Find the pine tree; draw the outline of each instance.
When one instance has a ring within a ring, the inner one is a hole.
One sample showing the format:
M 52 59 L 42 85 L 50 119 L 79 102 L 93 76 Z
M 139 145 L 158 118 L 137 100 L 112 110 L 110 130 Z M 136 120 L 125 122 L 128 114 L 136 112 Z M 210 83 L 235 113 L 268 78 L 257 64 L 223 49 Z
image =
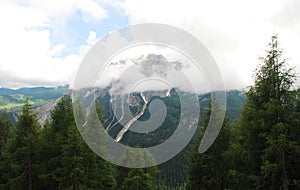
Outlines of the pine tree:
M 289 162 L 295 160 L 294 156 L 298 154 L 299 150 L 299 145 L 292 137 L 290 132 L 292 128 L 290 116 L 294 114 L 294 98 L 291 87 L 295 80 L 295 76 L 292 69 L 287 68 L 286 59 L 281 60 L 282 50 L 278 47 L 277 36 L 273 36 L 265 57 L 261 58 L 262 63 L 256 71 L 255 82 L 246 94 L 247 96 L 247 101 L 244 107 L 241 124 L 242 126 L 242 133 L 245 137 L 243 144 L 244 152 L 247 156 L 245 158 L 245 167 L 240 168 L 241 173 L 245 172 L 249 174 L 248 181 L 249 188 L 274 189 L 287 189 L 295 184 L 299 180 L 288 174 L 288 170 L 293 170 L 293 168 L 288 168 Z
M 187 189 L 193 190 L 202 189 L 225 189 L 227 181 L 228 171 L 228 165 L 226 162 L 226 152 L 229 147 L 230 136 L 230 132 L 227 115 L 222 125 L 222 128 L 217 138 L 213 144 L 205 153 L 199 154 L 198 150 L 201 137 L 202 137 L 209 122 L 212 110 L 219 111 L 225 108 L 222 108 L 213 96 L 211 101 L 210 101 L 208 109 L 205 112 L 204 117 L 201 121 L 203 127 L 201 127 L 199 138 L 196 144 L 192 146 L 190 154 L 188 158 L 187 175 L 188 180 L 187 185 Z
M 7 146 L 7 142 L 9 138 L 11 135 L 12 125 L 6 110 L 5 110 L 1 113 L 0 118 L 0 172 L 0 189 L 5 189 L 6 184 L 8 180 L 8 176 L 7 174 L 9 170 L 9 169 L 4 158 L 5 150 Z
M 113 170 L 112 166 L 97 155 L 89 148 L 83 140 L 79 132 L 74 119 L 71 98 L 69 97 L 63 97 L 58 103 L 52 113 L 50 124 L 44 128 L 43 135 L 44 140 L 43 145 L 44 154 L 44 168 L 43 172 L 40 176 L 44 183 L 44 189 L 114 189 L 115 185 L 115 180 L 113 176 Z
M 60 189 L 75 189 L 73 190 L 82 189 L 112 189 L 116 186 L 114 177 L 113 176 L 113 169 L 109 163 L 101 158 L 93 152 L 88 147 L 83 140 L 74 122 L 73 124 L 69 126 L 67 137 L 67 143 L 63 146 L 62 163 L 62 167 L 60 171 L 63 177 L 60 182 Z
M 63 145 L 62 150 L 61 161 L 61 165 L 62 167 L 58 170 L 62 177 L 58 180 L 60 184 L 59 189 L 71 189 L 76 190 L 85 188 L 84 187 L 85 178 L 84 169 L 84 162 L 83 164 L 84 159 L 82 154 L 84 150 L 83 149 L 83 143 L 80 138 L 81 138 L 79 133 L 78 132 L 75 124 L 74 123 L 69 126 L 68 127 L 68 132 L 66 138 L 66 144 Z
M 40 127 L 36 120 L 35 116 L 32 110 L 28 99 L 27 99 L 21 113 L 15 129 L 12 136 L 8 142 L 7 149 L 4 156 L 5 157 L 5 161 L 8 165 L 9 170 L 8 175 L 7 189 L 27 189 L 31 190 L 33 189 L 37 189 L 39 185 L 37 173 L 38 163 L 37 157 L 38 153 L 38 147 L 37 145 L 39 141 Z
M 151 190 L 156 189 L 156 183 L 155 178 L 159 172 L 157 166 L 151 166 L 153 167 L 143 168 L 131 168 L 119 167 L 118 170 L 118 179 L 119 183 L 120 183 L 118 188 L 126 190 L 128 189 L 137 190 L 144 190 L 142 189 Z M 134 161 L 135 162 L 137 161 L 141 163 L 139 164 L 148 163 L 155 163 L 155 161 L 153 157 L 146 149 L 140 150 L 136 149 L 134 152 L 128 149 L 127 149 L 124 154 L 123 156 L 122 165 L 128 166 L 128 167 L 132 166 Z
M 95 113 L 91 113 L 87 116 L 86 121 L 78 121 L 78 117 L 82 118 L 82 111 L 77 111 L 77 114 L 81 114 L 77 116 L 77 125 L 79 125 L 78 129 L 81 134 L 85 134 L 85 140 L 89 138 L 89 144 L 83 143 L 85 149 L 84 153 L 86 168 L 87 177 L 88 183 L 92 185 L 92 189 L 105 189 L 110 190 L 115 188 L 117 184 L 114 175 L 114 167 L 107 161 L 103 159 L 92 151 L 91 146 L 94 150 L 96 149 L 101 150 L 101 154 L 108 154 L 107 145 L 106 147 L 107 142 L 106 137 L 104 133 L 104 129 L 102 130 L 99 128 L 103 127 L 99 124 L 99 120 L 102 124 L 104 121 L 102 114 L 102 109 L 99 105 L 99 101 L 95 101 L 95 107 L 96 111 Z M 76 105 L 80 110 L 81 105 L 77 104 Z M 101 143 L 98 142 L 97 139 L 101 139 Z
M 10 137 L 12 128 L 12 124 L 8 114 L 6 110 L 5 110 L 1 113 L 0 120 L 0 156 L 2 152 L 3 152 L 5 147 L 7 143 L 8 138 Z
M 40 172 L 39 177 L 43 183 L 43 189 L 58 189 L 60 182 L 64 176 L 61 172 L 63 166 L 62 164 L 63 146 L 67 143 L 68 127 L 72 124 L 73 120 L 71 98 L 68 96 L 61 98 L 56 105 L 54 109 L 51 113 L 51 119 L 49 123 L 45 126 L 42 132 L 42 149 L 41 147 L 42 163 L 43 165 L 41 173 Z
M 123 182 L 122 189 L 127 190 L 127 189 L 134 190 L 154 190 L 153 176 L 150 176 L 152 175 L 145 170 L 147 169 L 131 169 L 128 173 Z

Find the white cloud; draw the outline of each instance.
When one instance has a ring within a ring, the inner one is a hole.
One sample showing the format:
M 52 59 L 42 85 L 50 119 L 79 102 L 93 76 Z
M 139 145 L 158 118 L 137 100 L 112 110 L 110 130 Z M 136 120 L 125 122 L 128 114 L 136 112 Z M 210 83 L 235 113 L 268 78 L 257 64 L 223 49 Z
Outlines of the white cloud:
M 90 19 L 99 20 L 104 18 L 108 16 L 106 12 L 96 1 L 92 0 L 41 0 L 43 1 L 35 0 L 27 0 L 24 4 L 30 7 L 35 8 L 41 10 L 43 10 L 52 18 L 58 19 L 63 21 L 73 14 L 77 12 L 75 11 L 80 11 L 83 15 L 86 20 L 86 21 L 90 21 Z
M 273 23 L 285 26 L 292 26 L 300 23 L 300 11 L 299 13 L 300 2 L 297 0 L 287 0 L 285 4 L 281 7 L 283 8 L 276 13 L 272 18 Z
M 166 0 L 162 1 L 158 0 L 141 0 L 137 1 L 131 0 L 125 0 L 119 3 L 129 17 L 131 24 L 150 22 L 163 23 L 173 25 L 181 28 L 191 33 L 203 42 L 213 55 L 223 75 L 227 88 L 242 88 L 248 85 L 252 84 L 252 75 L 254 70 L 259 63 L 258 57 L 263 56 L 271 36 L 274 32 L 279 33 L 279 39 L 282 43 L 282 47 L 289 53 L 284 55 L 293 58 L 289 61 L 291 66 L 297 66 L 297 72 L 300 73 L 300 57 L 297 51 L 297 45 L 300 44 L 299 30 L 295 30 L 295 26 L 299 26 L 299 19 L 292 18 L 300 8 L 297 0 L 289 0 L 290 2 L 283 0 L 266 0 L 262 1 L 258 0 L 247 1 L 233 0 L 213 0 L 209 1 L 203 0 L 190 0 L 180 1 Z M 283 19 L 293 19 L 293 26 L 284 28 L 274 21 L 276 14 L 278 18 L 284 14 Z M 289 16 L 285 10 L 286 6 L 291 7 L 287 10 L 293 10 L 293 14 Z
M 252 83 L 252 73 L 259 62 L 258 57 L 263 55 L 271 36 L 275 32 L 279 33 L 279 39 L 285 51 L 285 56 L 291 58 L 289 62 L 291 66 L 296 66 L 296 70 L 300 74 L 300 55 L 298 51 L 298 44 L 300 44 L 300 29 L 299 4 L 298 0 L 254 0 L 250 1 L 230 0 L 180 0 L 176 1 L 172 0 L 132 0 L 116 1 L 102 0 L 101 2 L 114 7 L 118 11 L 123 11 L 129 18 L 131 24 L 150 22 L 164 23 L 176 26 L 185 30 L 196 36 L 212 53 L 223 75 L 227 88 L 241 88 Z M 0 21 L 1 25 L 0 46 L 1 55 L 0 60 L 0 86 L 15 87 L 34 85 L 55 85 L 65 83 L 73 76 L 84 54 L 97 40 L 96 32 L 90 32 L 86 42 L 78 47 L 74 47 L 78 52 L 62 56 L 66 49 L 71 48 L 57 40 L 54 46 L 52 37 L 62 35 L 59 39 L 69 36 L 63 36 L 68 20 L 73 15 L 79 13 L 84 21 L 94 25 L 103 19 L 108 17 L 108 13 L 103 9 L 98 0 L 9 0 L 0 2 Z
M 60 56 L 62 51 L 68 48 L 63 44 L 53 45 L 51 38 L 53 26 L 62 25 L 75 11 L 81 11 L 86 20 L 91 22 L 100 20 L 107 17 L 105 10 L 99 4 L 92 0 L 58 1 L 48 1 L 28 1 L 20 3 L 16 1 L 5 1 L 0 3 L 0 21 L 1 25 L 0 46 L 1 55 L 0 60 L 0 86 L 9 87 L 35 86 L 38 85 L 57 85 L 69 83 L 70 78 L 77 68 L 81 60 L 88 48 L 94 44 L 96 39 L 96 33 L 91 31 L 86 43 L 77 48 L 79 51 L 65 56 Z

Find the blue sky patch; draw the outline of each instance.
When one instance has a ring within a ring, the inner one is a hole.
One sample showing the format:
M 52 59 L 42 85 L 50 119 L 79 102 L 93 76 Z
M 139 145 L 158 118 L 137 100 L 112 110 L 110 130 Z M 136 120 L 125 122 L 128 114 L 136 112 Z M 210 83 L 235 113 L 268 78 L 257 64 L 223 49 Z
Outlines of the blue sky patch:
M 127 26 L 129 21 L 128 17 L 119 11 L 115 8 L 111 6 L 104 6 L 104 9 L 107 11 L 108 17 L 102 20 L 98 21 L 94 20 L 90 21 L 85 21 L 82 12 L 78 11 L 73 15 L 70 18 L 64 27 L 56 27 L 53 29 L 51 29 L 51 42 L 53 46 L 60 44 L 64 44 L 66 48 L 60 55 L 57 55 L 57 57 L 63 57 L 72 53 L 78 53 L 79 49 L 81 45 L 85 44 L 89 34 L 89 31 L 93 31 L 97 33 L 97 38 L 102 38 L 108 34 L 111 31 Z

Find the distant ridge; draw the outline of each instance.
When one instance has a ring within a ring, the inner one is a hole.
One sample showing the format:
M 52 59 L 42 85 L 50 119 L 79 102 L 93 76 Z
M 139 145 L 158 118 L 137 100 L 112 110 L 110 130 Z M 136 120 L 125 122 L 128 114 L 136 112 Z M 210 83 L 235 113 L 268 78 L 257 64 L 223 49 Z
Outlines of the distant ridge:
M 50 91 L 65 90 L 69 89 L 69 85 L 63 85 L 65 86 L 51 87 L 26 87 L 17 89 L 13 89 L 0 87 L 0 95 L 7 95 L 20 94 L 29 95 L 33 94 L 49 92 Z
M 69 86 L 65 85 L 67 86 L 49 87 L 20 88 L 16 90 L 7 88 L 0 88 L 0 111 L 6 109 L 7 109 L 15 123 L 17 119 L 18 113 L 22 107 L 26 98 L 29 98 L 30 102 L 33 104 L 33 108 L 37 116 L 38 121 L 42 126 L 48 118 L 50 119 L 51 112 L 54 108 L 56 104 L 61 97 L 69 94 Z M 229 117 L 233 120 L 240 117 L 241 111 L 243 106 L 246 99 L 245 95 L 241 91 L 237 90 L 231 90 L 227 92 L 227 112 Z M 205 94 L 199 95 L 199 99 L 200 107 L 204 108 L 207 106 L 210 96 L 210 92 Z M 169 92 L 172 96 L 174 93 L 174 88 Z M 110 109 L 105 107 L 104 109 Z M 105 91 L 106 89 L 102 89 Z
M 9 110 L 14 111 L 18 111 L 23 105 L 25 100 L 28 98 L 33 105 L 33 107 L 38 107 L 46 104 L 49 102 L 57 99 L 67 92 L 69 89 L 69 85 L 64 85 L 66 86 L 50 87 L 39 87 L 25 88 L 15 89 L 17 90 L 6 88 L 0 88 L 0 110 L 6 109 Z

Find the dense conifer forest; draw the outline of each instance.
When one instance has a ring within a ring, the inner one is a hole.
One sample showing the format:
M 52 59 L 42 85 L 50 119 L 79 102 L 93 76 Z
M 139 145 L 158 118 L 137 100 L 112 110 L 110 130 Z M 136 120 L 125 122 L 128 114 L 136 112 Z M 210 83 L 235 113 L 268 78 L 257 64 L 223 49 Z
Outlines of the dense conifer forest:
M 223 109 L 211 95 L 205 106 L 201 115 L 198 129 L 189 145 L 177 156 L 165 163 L 151 168 L 133 169 L 116 166 L 104 160 L 93 152 L 83 140 L 78 130 L 73 116 L 72 101 L 70 96 L 64 95 L 59 101 L 51 113 L 50 119 L 42 126 L 38 122 L 29 99 L 25 100 L 17 122 L 13 122 L 7 111 L 1 111 L 0 119 L 0 189 L 7 190 L 37 189 L 46 190 L 112 189 L 137 190 L 176 189 L 199 190 L 209 189 L 214 190 L 231 189 L 235 190 L 244 189 L 300 189 L 300 90 L 294 87 L 297 76 L 293 69 L 288 66 L 287 61 L 282 54 L 282 50 L 278 45 L 278 39 L 276 35 L 272 37 L 265 55 L 259 59 L 260 63 L 254 74 L 254 84 L 245 91 L 245 102 L 241 111 L 235 105 L 228 109 L 221 131 L 213 145 L 203 154 L 198 153 L 199 144 L 210 119 L 211 110 Z M 166 104 L 171 107 L 165 128 L 151 140 L 147 141 L 140 146 L 152 145 L 156 141 L 164 140 L 171 134 L 177 122 L 176 117 L 177 112 L 176 97 L 165 100 Z M 127 144 L 139 142 L 139 136 L 127 136 L 125 140 Z M 107 112 L 106 107 L 98 109 L 99 119 L 104 120 Z M 229 104 L 234 105 L 236 101 L 232 98 L 236 90 L 228 94 Z

